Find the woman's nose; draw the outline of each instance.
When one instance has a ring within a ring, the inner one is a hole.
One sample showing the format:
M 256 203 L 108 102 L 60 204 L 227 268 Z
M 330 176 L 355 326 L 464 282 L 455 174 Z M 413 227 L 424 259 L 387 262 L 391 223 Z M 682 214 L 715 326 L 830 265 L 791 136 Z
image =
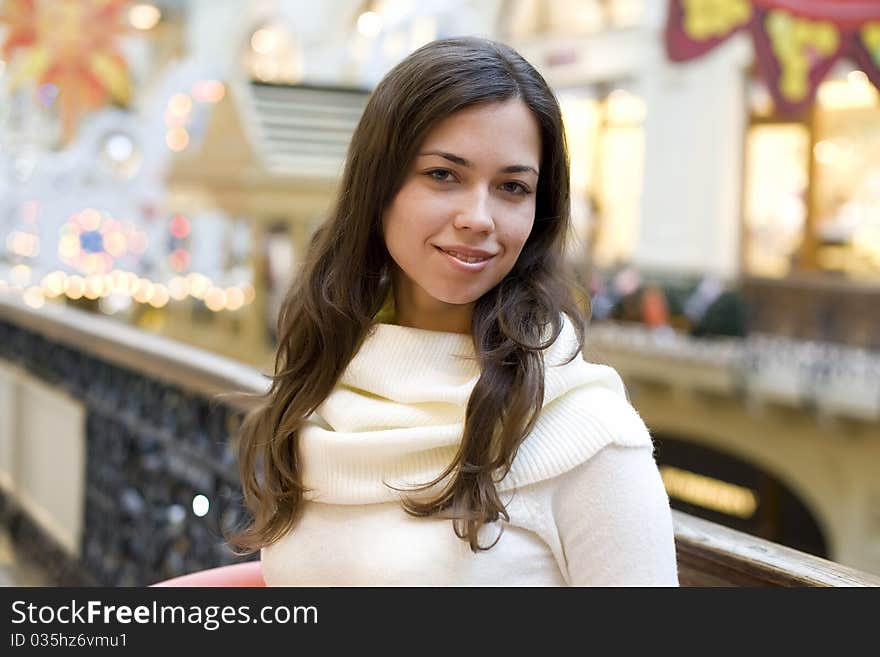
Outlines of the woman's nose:
M 454 222 L 455 228 L 471 230 L 478 232 L 490 232 L 494 227 L 490 205 L 489 193 L 485 190 L 476 190 L 465 197 L 462 204 L 458 209 Z

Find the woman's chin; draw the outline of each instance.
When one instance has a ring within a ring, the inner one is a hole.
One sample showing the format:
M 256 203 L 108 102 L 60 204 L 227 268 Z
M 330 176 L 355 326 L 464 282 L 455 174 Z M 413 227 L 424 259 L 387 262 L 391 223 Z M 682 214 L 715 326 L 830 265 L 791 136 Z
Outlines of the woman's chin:
M 432 294 L 433 298 L 442 303 L 451 306 L 463 306 L 472 304 L 480 298 L 480 294 L 456 292 L 448 293 L 438 293 L 436 294 Z

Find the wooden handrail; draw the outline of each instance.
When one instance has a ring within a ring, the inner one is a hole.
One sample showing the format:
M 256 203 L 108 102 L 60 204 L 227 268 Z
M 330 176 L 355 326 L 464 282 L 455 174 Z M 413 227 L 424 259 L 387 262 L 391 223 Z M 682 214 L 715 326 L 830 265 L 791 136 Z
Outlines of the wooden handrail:
M 804 586 L 817 587 L 840 586 L 880 586 L 880 577 L 811 555 L 678 511 L 673 509 L 673 517 L 680 582 L 684 586 L 778 586 L 785 587 Z

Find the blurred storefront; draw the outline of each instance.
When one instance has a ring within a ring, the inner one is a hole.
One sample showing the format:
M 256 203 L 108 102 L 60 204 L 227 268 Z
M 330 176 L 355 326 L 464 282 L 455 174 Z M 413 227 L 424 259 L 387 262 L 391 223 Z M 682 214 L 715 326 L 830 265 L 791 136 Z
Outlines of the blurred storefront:
M 756 317 L 756 328 L 800 337 L 840 342 L 877 349 L 880 345 L 880 212 L 880 95 L 863 71 L 843 62 L 818 87 L 817 101 L 808 110 L 794 116 L 776 112 L 762 88 L 753 83 L 745 155 L 744 217 L 745 227 L 743 246 L 745 290 L 761 312 Z
M 859 282 L 880 286 L 880 216 L 878 212 L 880 194 L 880 94 L 863 72 L 845 63 L 838 72 L 821 83 L 818 90 L 818 102 L 802 115 L 792 117 L 775 112 L 765 91 L 753 82 L 750 121 L 746 143 L 745 220 L 746 224 L 745 267 L 750 275 L 781 279 L 798 270 L 820 272 Z

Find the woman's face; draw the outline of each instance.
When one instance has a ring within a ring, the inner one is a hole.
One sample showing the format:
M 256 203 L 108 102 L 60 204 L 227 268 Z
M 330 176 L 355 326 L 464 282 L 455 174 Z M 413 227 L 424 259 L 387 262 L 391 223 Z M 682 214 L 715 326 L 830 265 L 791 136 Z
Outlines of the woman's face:
M 438 123 L 427 135 L 416 154 L 405 181 L 382 217 L 386 247 L 397 266 L 394 275 L 395 298 L 399 323 L 428 329 L 469 331 L 474 302 L 500 282 L 513 267 L 529 235 L 534 222 L 541 151 L 540 129 L 534 115 L 519 99 L 473 106 L 459 111 Z

